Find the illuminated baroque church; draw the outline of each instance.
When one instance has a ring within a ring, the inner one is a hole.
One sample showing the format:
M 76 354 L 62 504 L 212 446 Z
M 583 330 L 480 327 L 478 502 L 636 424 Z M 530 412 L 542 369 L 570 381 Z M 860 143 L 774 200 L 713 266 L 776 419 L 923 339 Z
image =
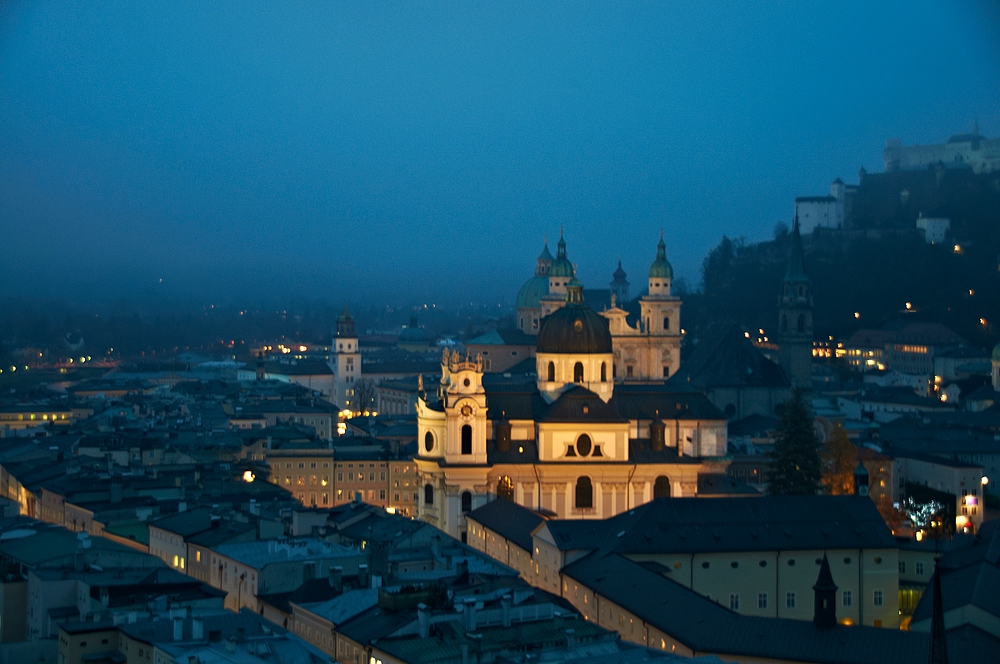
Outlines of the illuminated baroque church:
M 666 257 L 666 246 L 661 234 L 654 260 L 649 269 L 647 293 L 634 302 L 628 303 L 628 283 L 620 262 L 610 285 L 610 306 L 599 312 L 608 321 L 612 342 L 611 377 L 618 382 L 637 382 L 662 381 L 676 373 L 680 363 L 680 345 L 682 338 L 680 323 L 681 300 L 671 294 L 672 268 Z M 537 260 L 536 273 L 520 289 L 516 301 L 518 329 L 529 335 L 539 335 L 542 319 L 564 306 L 567 301 L 567 288 L 575 276 L 575 270 L 566 253 L 566 242 L 561 233 L 557 248 L 557 256 L 553 258 L 546 244 Z
M 520 329 L 537 334 L 534 377 L 484 373 L 483 359 L 445 350 L 442 359 L 440 385 L 422 392 L 417 404 L 419 497 L 418 514 L 424 520 L 457 537 L 465 537 L 465 514 L 499 495 L 531 509 L 546 510 L 561 518 L 607 518 L 659 497 L 697 495 L 699 475 L 724 472 L 726 464 L 726 416 L 699 392 L 664 386 L 663 377 L 678 364 L 680 301 L 670 295 L 671 272 L 662 238 L 649 277 L 649 294 L 641 298 L 639 324 L 630 325 L 616 304 L 599 314 L 585 304 L 582 284 L 576 280 L 561 237 L 556 257 L 543 250 L 536 277 L 522 288 L 518 311 Z

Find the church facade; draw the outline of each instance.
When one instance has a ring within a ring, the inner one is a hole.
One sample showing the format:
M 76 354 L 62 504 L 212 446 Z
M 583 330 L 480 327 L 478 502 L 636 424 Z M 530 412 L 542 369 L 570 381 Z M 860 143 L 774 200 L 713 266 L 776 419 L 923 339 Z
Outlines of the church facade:
M 621 368 L 629 355 L 621 352 L 632 338 L 641 349 L 642 332 L 656 330 L 672 341 L 670 362 L 679 360 L 679 302 L 669 296 L 669 271 L 654 262 L 649 295 L 643 298 L 641 311 L 650 318 L 635 328 L 613 309 L 598 314 L 584 304 L 582 285 L 558 262 L 566 257 L 563 239 L 546 275 L 561 282 L 538 299 L 542 311 L 561 289 L 564 294 L 559 306 L 538 322 L 534 378 L 485 374 L 482 360 L 445 351 L 441 365 L 442 378 L 435 393 L 423 393 L 417 402 L 419 503 L 418 517 L 457 537 L 465 537 L 465 514 L 499 495 L 534 510 L 544 510 L 560 518 L 604 519 L 660 497 L 697 495 L 698 475 L 724 472 L 726 464 L 726 416 L 699 392 L 665 387 L 661 376 L 664 364 L 662 348 L 655 352 L 657 383 L 642 383 L 633 368 L 634 382 L 622 381 Z M 666 260 L 662 240 L 657 259 Z
M 661 234 L 655 259 L 649 269 L 647 293 L 633 301 L 628 301 L 629 285 L 620 261 L 610 284 L 610 306 L 599 313 L 608 320 L 613 348 L 610 369 L 613 380 L 619 382 L 639 382 L 662 381 L 673 375 L 679 367 L 682 336 L 680 320 L 682 301 L 671 293 L 672 267 L 666 257 L 666 246 Z M 557 256 L 553 258 L 546 244 L 537 260 L 536 273 L 520 289 L 516 300 L 518 329 L 529 335 L 538 335 L 542 319 L 566 305 L 567 286 L 575 277 L 575 268 L 567 257 L 565 240 L 561 234 L 557 249 Z

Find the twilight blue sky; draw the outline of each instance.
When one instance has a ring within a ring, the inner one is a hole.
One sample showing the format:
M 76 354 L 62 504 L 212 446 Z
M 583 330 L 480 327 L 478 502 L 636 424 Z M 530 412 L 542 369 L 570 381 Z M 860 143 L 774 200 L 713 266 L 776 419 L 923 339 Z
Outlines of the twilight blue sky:
M 978 121 L 984 135 L 1000 135 L 1000 8 L 987 0 L 792 2 L 341 2 L 178 2 L 5 2 L 0 10 L 0 293 L 90 299 L 160 293 L 226 301 L 287 294 L 354 302 L 370 296 L 392 304 L 418 299 L 511 302 L 518 285 L 530 274 L 545 234 L 554 242 L 565 224 L 570 256 L 587 286 L 605 286 L 620 255 L 634 285 L 643 280 L 662 226 L 676 272 L 697 284 L 702 257 L 723 235 L 767 238 L 777 220 L 789 220 L 795 195 L 822 194 L 836 176 L 855 183 L 859 166 L 880 171 L 883 140 L 900 136 L 905 144 L 939 142 Z

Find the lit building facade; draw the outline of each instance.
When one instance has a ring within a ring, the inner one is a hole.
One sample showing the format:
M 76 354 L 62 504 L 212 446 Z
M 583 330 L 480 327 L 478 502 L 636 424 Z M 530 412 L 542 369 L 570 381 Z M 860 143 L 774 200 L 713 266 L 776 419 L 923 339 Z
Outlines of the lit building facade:
M 541 322 L 536 349 L 536 379 L 529 381 L 497 377 L 484 383 L 483 360 L 446 351 L 442 360 L 442 375 L 437 394 L 424 394 L 418 401 L 417 516 L 456 537 L 465 538 L 465 513 L 500 495 L 528 508 L 547 510 L 562 518 L 607 518 L 662 496 L 695 496 L 699 473 L 723 473 L 726 465 L 726 417 L 701 394 L 691 391 L 672 391 L 661 384 L 619 384 L 613 378 L 614 350 L 608 320 L 583 304 L 582 287 L 572 276 L 566 282 L 565 304 Z

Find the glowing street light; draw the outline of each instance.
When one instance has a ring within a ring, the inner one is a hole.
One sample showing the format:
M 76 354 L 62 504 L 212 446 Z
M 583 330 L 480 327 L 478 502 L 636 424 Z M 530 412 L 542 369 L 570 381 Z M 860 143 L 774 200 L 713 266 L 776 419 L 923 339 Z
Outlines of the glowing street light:
M 855 312 L 854 314 L 854 318 L 856 319 L 860 319 L 860 312 Z

